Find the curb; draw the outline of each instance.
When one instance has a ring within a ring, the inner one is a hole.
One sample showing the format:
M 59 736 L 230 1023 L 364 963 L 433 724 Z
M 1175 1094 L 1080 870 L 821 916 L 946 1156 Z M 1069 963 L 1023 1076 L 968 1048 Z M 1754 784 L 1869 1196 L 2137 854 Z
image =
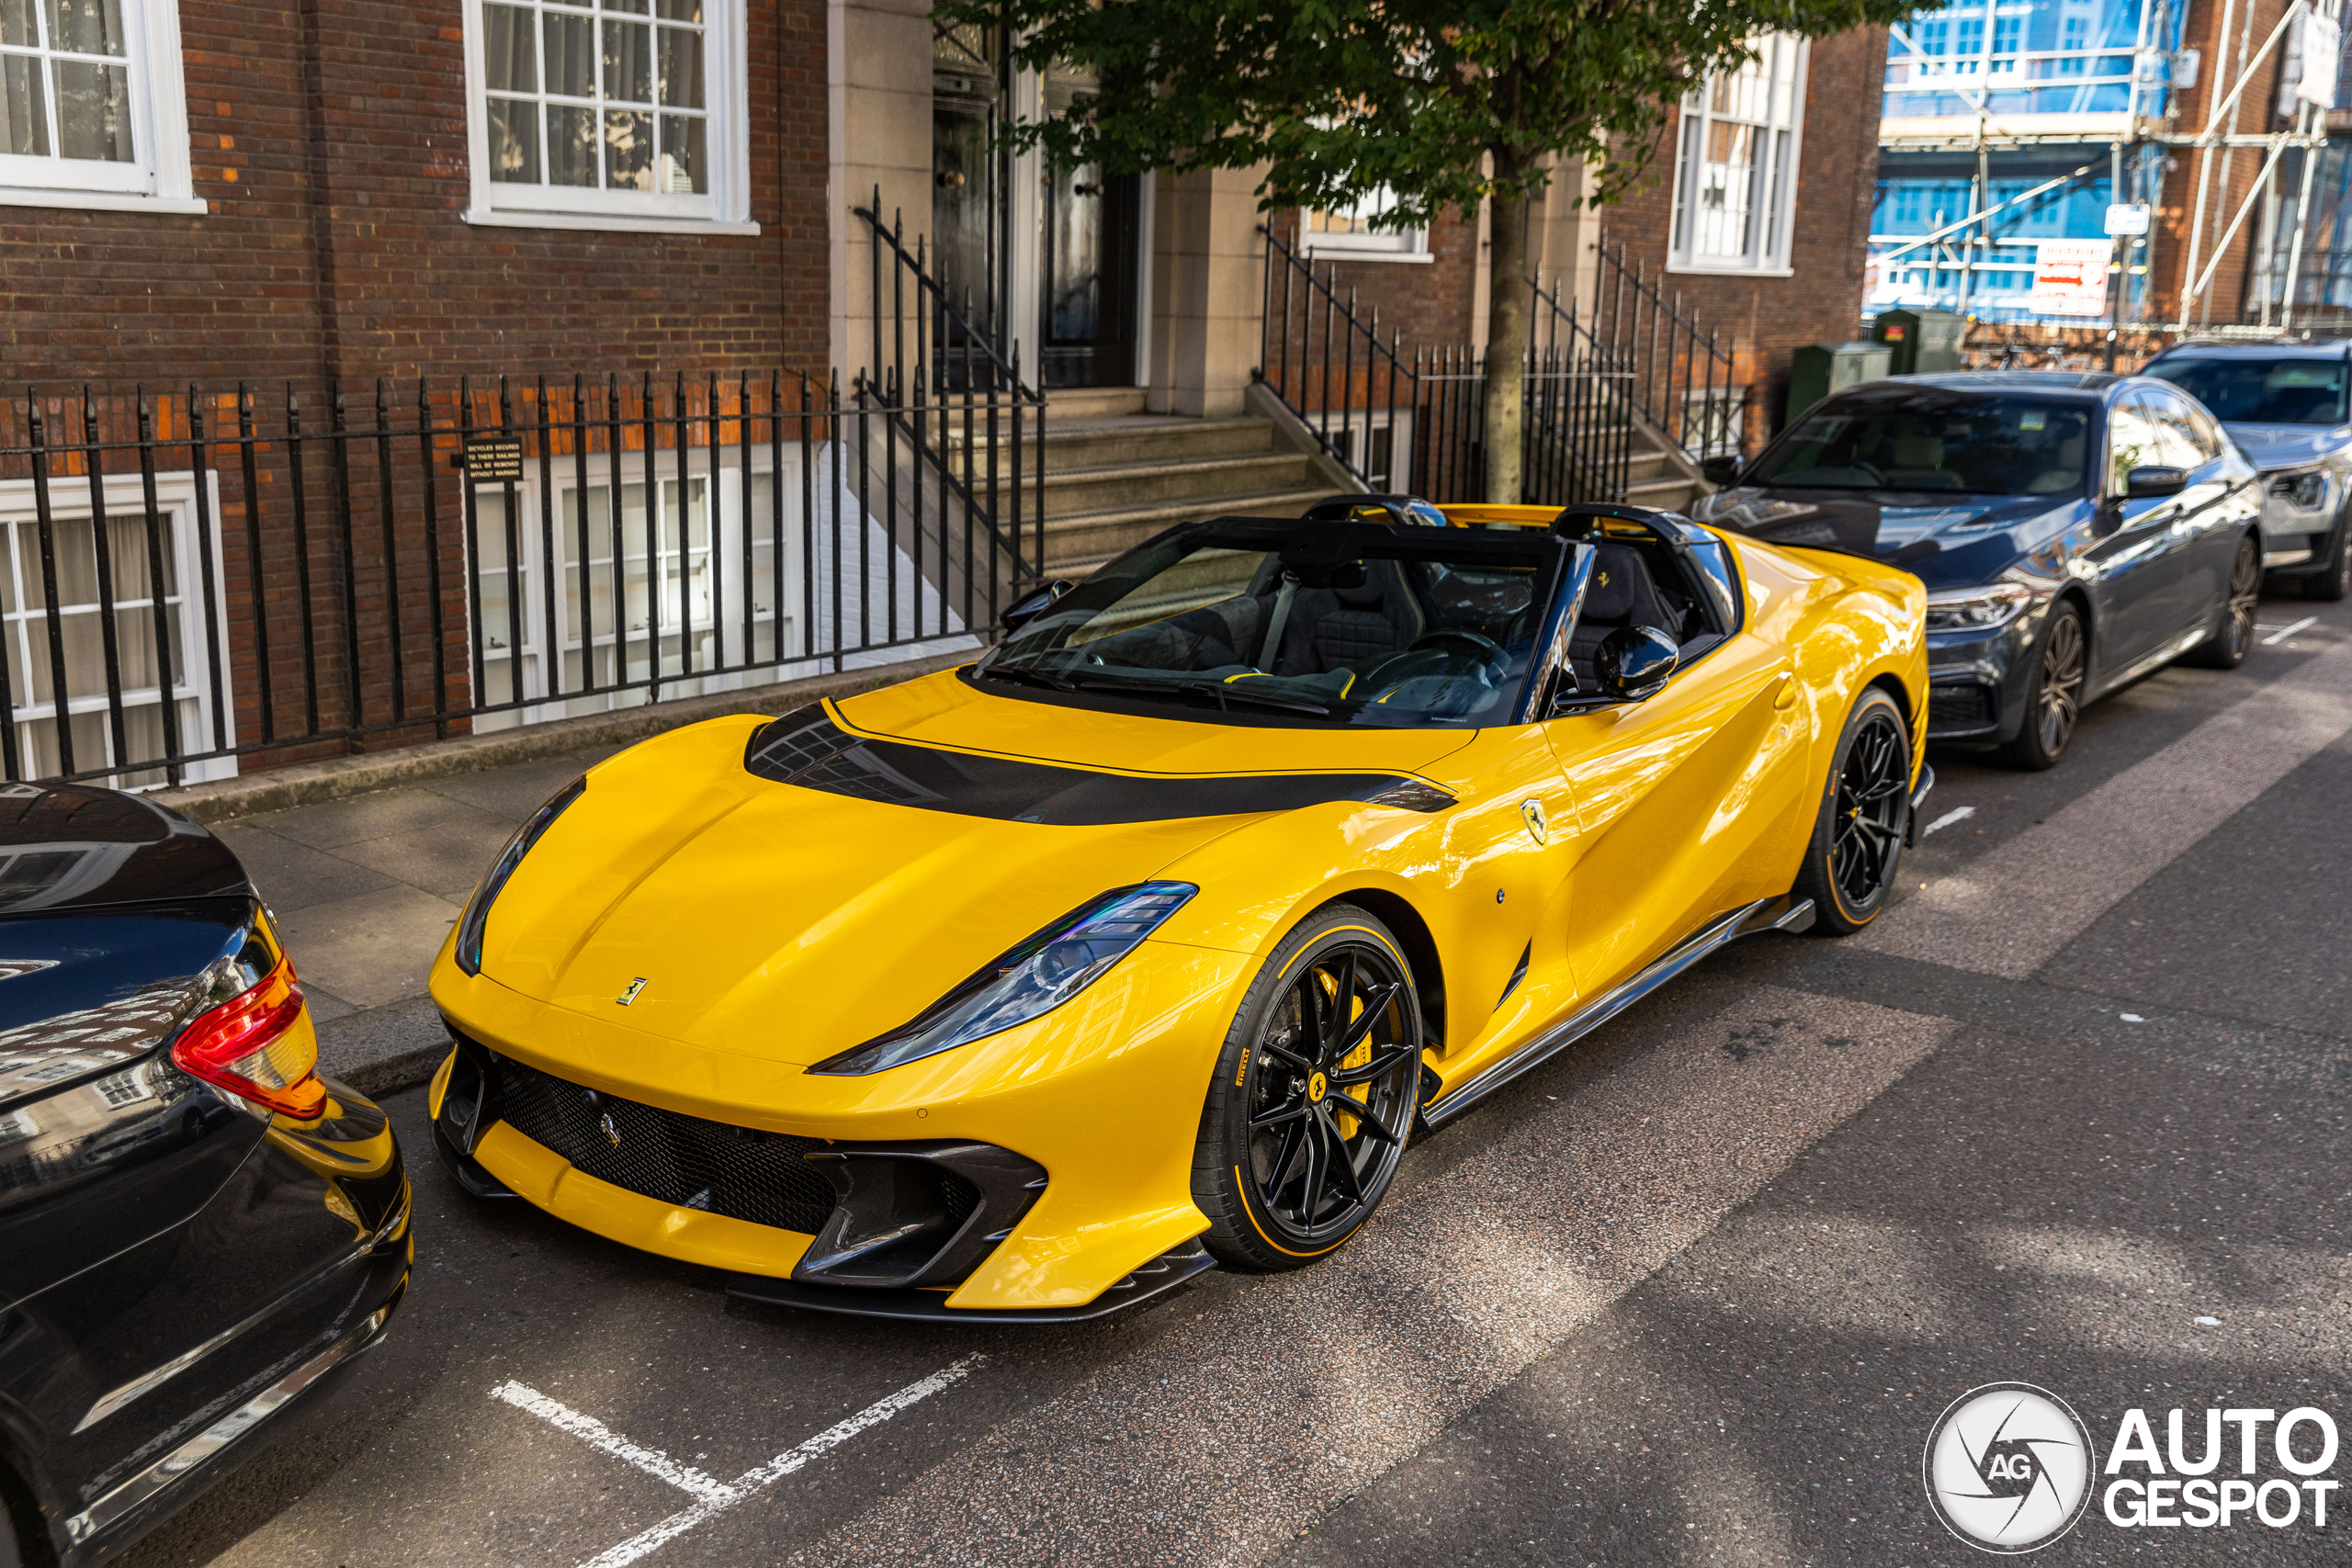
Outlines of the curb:
M 975 643 L 951 652 L 934 653 L 886 665 L 539 724 L 487 736 L 474 736 L 283 768 L 221 781 L 153 792 L 145 797 L 204 824 L 362 795 L 410 784 L 554 757 L 610 741 L 634 741 L 708 718 L 752 712 L 780 714 L 819 699 L 845 697 L 968 662 L 978 651 Z

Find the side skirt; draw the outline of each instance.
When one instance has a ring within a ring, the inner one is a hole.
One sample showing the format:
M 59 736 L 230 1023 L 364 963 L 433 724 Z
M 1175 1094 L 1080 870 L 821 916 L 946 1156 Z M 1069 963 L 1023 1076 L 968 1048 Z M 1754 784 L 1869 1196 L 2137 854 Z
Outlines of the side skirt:
M 1419 1129 L 1430 1131 L 1456 1118 L 1501 1088 L 1544 1063 L 1675 976 L 1738 937 L 1770 930 L 1802 931 L 1813 925 L 1815 911 L 1812 900 L 1781 897 L 1761 900 L 1720 916 L 1647 967 L 1545 1031 L 1461 1088 L 1420 1108 Z

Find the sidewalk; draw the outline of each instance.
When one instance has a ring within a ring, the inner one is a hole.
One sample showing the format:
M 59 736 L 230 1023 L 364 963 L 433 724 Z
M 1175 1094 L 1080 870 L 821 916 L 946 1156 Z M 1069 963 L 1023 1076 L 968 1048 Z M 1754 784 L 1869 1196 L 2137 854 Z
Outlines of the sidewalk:
M 318 1025 L 323 1069 L 369 1094 L 386 1094 L 423 1082 L 447 1049 L 447 1037 L 425 991 L 431 964 L 469 894 L 517 826 L 563 784 L 623 745 L 607 741 L 568 754 L 392 787 L 347 798 L 250 816 L 215 824 L 211 829 L 240 856 L 277 920 Z

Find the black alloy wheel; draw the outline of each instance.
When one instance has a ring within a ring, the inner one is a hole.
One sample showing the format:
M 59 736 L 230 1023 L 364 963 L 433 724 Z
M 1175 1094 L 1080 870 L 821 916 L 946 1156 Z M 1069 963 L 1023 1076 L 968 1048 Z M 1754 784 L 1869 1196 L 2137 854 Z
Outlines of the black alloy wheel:
M 1299 1267 L 1337 1248 L 1365 1223 L 1393 1178 L 1417 1111 L 1422 1062 L 1419 1003 L 1408 965 L 1394 937 L 1377 919 L 1351 906 L 1332 905 L 1310 917 L 1268 960 L 1229 1032 L 1204 1111 L 1193 1177 L 1195 1197 L 1214 1223 L 1204 1242 L 1222 1262 L 1267 1271 Z
M 1849 935 L 1875 919 L 1893 886 L 1909 824 L 1912 761 L 1909 732 L 1899 706 L 1884 690 L 1873 688 L 1856 705 L 1838 744 L 1815 832 L 1793 893 L 1813 899 L 1816 909 L 1813 930 L 1826 935 Z
M 2320 572 L 2302 579 L 2301 585 L 2301 596 L 2306 600 L 2323 602 L 2339 602 L 2352 595 L 2352 516 L 2339 522 L 2332 536 L 2327 563 Z
M 2064 601 L 2052 609 L 2040 646 L 2032 656 L 2034 661 L 2020 732 L 2001 749 L 2002 759 L 2013 767 L 2038 772 L 2054 765 L 2070 742 L 2078 722 L 2087 670 L 2087 636 L 2079 610 Z
M 2242 663 L 2253 646 L 2263 578 L 2260 547 L 2254 534 L 2242 536 L 2234 558 L 2226 597 L 2207 637 L 2185 656 L 2183 661 L 2207 668 L 2233 669 Z

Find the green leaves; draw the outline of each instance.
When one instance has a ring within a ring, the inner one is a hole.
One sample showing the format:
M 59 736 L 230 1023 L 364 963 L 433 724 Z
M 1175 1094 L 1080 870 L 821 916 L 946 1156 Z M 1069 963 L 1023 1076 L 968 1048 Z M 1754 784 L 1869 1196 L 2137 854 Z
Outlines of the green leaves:
M 1120 174 L 1164 167 L 1268 167 L 1260 206 L 1336 208 L 1385 189 L 1395 203 L 1373 221 L 1386 228 L 1423 227 L 1445 208 L 1472 212 L 1482 197 L 1513 200 L 1542 188 L 1544 153 L 1592 162 L 1600 175 L 1597 200 L 1619 197 L 1647 164 L 1670 105 L 1715 70 L 1749 59 L 1748 38 L 1775 31 L 1817 36 L 1908 15 L 1909 0 L 948 0 L 935 14 L 949 20 L 1010 28 L 1020 62 L 1034 69 L 1058 59 L 1096 68 L 1103 89 L 1060 116 L 1012 126 L 1010 140 L 1063 164 L 1094 163 Z

